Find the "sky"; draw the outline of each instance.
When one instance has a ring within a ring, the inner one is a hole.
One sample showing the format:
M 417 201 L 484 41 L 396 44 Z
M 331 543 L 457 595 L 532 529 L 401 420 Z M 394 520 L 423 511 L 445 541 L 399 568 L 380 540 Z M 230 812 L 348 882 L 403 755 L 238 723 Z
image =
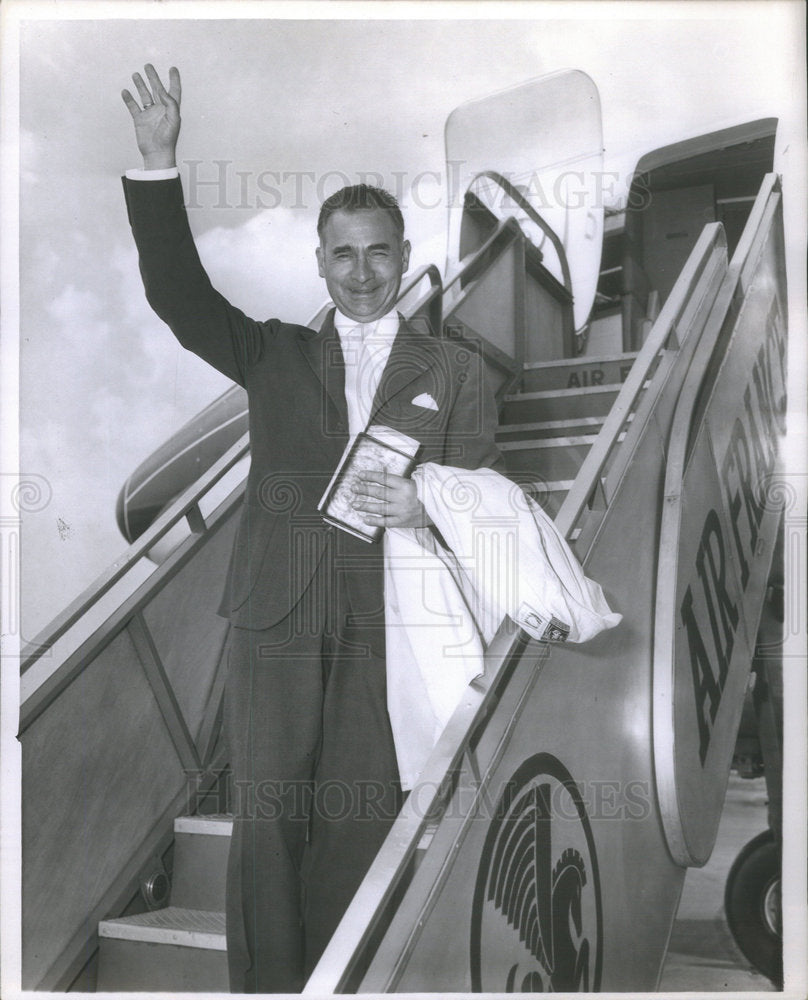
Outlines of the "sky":
M 401 194 L 414 251 L 412 265 L 444 261 L 446 220 L 443 126 L 456 105 L 558 69 L 573 67 L 587 72 L 600 90 L 606 166 L 626 174 L 641 154 L 666 143 L 760 116 L 800 119 L 805 77 L 801 3 L 707 3 L 690 0 L 678 4 L 460 5 L 259 5 L 259 19 L 235 16 L 257 9 L 236 3 L 220 5 L 216 20 L 196 4 L 160 4 L 161 18 L 143 16 L 154 4 L 30 4 L 19 29 L 20 337 L 20 470 L 43 484 L 41 500 L 22 522 L 23 639 L 29 639 L 125 550 L 113 518 L 117 493 L 129 473 L 177 428 L 228 387 L 228 381 L 179 347 L 145 302 L 118 178 L 126 168 L 140 166 L 130 118 L 119 94 L 148 60 L 166 77 L 169 65 L 179 66 L 184 84 L 179 154 L 200 253 L 218 289 L 250 315 L 306 322 L 327 297 L 316 271 L 314 227 L 319 196 L 370 171 Z M 90 10 L 91 19 L 68 16 Z

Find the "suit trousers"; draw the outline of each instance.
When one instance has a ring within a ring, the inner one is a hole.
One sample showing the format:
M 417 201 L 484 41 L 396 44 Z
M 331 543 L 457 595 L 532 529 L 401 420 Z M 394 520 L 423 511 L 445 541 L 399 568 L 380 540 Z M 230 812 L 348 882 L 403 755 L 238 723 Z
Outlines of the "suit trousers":
M 223 721 L 231 768 L 234 823 L 227 874 L 227 945 L 231 992 L 299 992 L 316 964 L 392 824 L 402 800 L 386 700 L 384 645 L 383 583 L 379 573 L 379 609 L 358 621 L 351 611 L 346 572 L 326 556 L 299 602 L 281 622 L 263 631 L 232 627 Z

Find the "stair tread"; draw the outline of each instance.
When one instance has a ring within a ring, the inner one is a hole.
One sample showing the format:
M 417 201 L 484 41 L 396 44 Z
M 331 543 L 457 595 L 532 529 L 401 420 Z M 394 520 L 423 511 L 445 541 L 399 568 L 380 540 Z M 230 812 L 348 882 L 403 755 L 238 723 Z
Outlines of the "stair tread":
M 174 833 L 183 833 L 204 834 L 218 836 L 230 836 L 232 831 L 232 824 L 233 818 L 232 814 L 210 814 L 208 815 L 189 815 L 177 817 L 174 822 Z
M 499 449 L 505 451 L 530 449 L 539 450 L 553 448 L 569 448 L 592 445 L 596 439 L 596 435 L 583 435 L 579 436 L 572 436 L 517 440 L 513 441 L 497 441 Z
M 604 383 L 599 385 L 545 390 L 538 390 L 505 395 L 504 403 L 532 400 L 561 398 L 578 397 L 582 395 L 617 394 L 621 387 L 619 383 Z
M 501 434 L 514 433 L 552 429 L 572 428 L 576 427 L 596 429 L 595 434 L 600 430 L 606 420 L 606 415 L 599 416 L 585 416 L 577 418 L 567 418 L 562 420 L 544 421 L 529 423 L 512 423 L 500 424 L 496 432 L 497 437 Z M 631 412 L 626 415 L 625 423 L 629 424 L 633 422 L 635 414 Z M 564 439 L 564 435 L 557 435 L 553 437 L 548 437 L 547 440 L 554 440 Z M 567 440 L 577 435 L 566 435 Z
M 219 950 L 225 950 L 225 914 L 221 912 L 189 909 L 180 907 L 168 907 L 163 909 L 102 921 L 98 929 L 99 937 L 168 944 Z
M 572 366 L 599 364 L 614 362 L 632 361 L 636 359 L 637 352 L 619 353 L 587 356 L 583 355 L 572 358 L 566 358 L 540 362 L 528 362 L 523 365 L 524 370 L 530 371 L 551 368 L 560 368 Z
M 497 434 L 511 433 L 523 431 L 544 430 L 578 426 L 595 427 L 601 427 L 605 419 L 605 416 L 584 416 L 563 419 L 523 423 L 518 423 L 501 424 L 497 430 Z

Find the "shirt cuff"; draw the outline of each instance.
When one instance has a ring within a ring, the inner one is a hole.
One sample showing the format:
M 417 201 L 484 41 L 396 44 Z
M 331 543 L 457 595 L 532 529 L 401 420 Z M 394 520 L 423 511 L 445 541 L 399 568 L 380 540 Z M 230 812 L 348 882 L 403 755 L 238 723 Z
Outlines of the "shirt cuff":
M 147 170 L 140 168 L 135 168 L 127 170 L 125 174 L 126 178 L 130 180 L 141 181 L 153 181 L 173 179 L 179 176 L 179 171 L 176 166 L 171 168 L 167 168 Z

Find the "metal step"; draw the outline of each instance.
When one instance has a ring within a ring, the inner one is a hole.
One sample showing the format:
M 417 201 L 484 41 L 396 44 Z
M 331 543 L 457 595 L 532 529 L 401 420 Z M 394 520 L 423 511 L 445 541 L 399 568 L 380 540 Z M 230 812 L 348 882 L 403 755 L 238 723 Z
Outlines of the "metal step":
M 576 389 L 552 390 L 520 393 L 506 396 L 500 418 L 501 425 L 562 420 L 576 420 L 586 416 L 606 417 L 619 392 L 619 385 L 606 385 Z
M 225 913 L 220 912 L 190 909 L 171 905 L 167 908 L 99 922 L 99 937 L 121 940 L 173 945 L 192 948 L 222 951 L 226 950 L 225 935 Z
M 516 440 L 577 436 L 597 433 L 604 422 L 601 417 L 585 416 L 577 419 L 550 421 L 542 421 L 530 423 L 501 425 L 497 430 L 496 439 L 498 443 Z
M 636 352 L 611 355 L 585 356 L 573 359 L 565 359 L 547 362 L 533 362 L 525 364 L 523 369 L 522 388 L 525 392 L 583 388 L 611 384 L 620 384 L 625 380 L 637 356 Z
M 175 835 L 180 833 L 185 834 L 210 835 L 224 837 L 229 837 L 232 832 L 233 814 L 212 814 L 200 815 L 186 815 L 177 817 L 174 822 L 174 829 Z
M 212 911 L 224 911 L 227 860 L 232 829 L 232 817 L 227 815 L 183 816 L 176 819 L 174 825 L 175 843 L 171 898 L 172 907 Z
M 224 913 L 190 909 L 172 906 L 161 910 L 101 922 L 98 929 L 100 946 L 97 991 L 224 992 L 228 990 L 228 978 Z
M 550 438 L 542 441 L 513 441 L 500 443 L 499 447 L 503 455 L 508 473 L 522 475 L 526 474 L 552 482 L 563 480 L 571 480 L 575 478 L 584 459 L 595 439 L 594 435 Z

